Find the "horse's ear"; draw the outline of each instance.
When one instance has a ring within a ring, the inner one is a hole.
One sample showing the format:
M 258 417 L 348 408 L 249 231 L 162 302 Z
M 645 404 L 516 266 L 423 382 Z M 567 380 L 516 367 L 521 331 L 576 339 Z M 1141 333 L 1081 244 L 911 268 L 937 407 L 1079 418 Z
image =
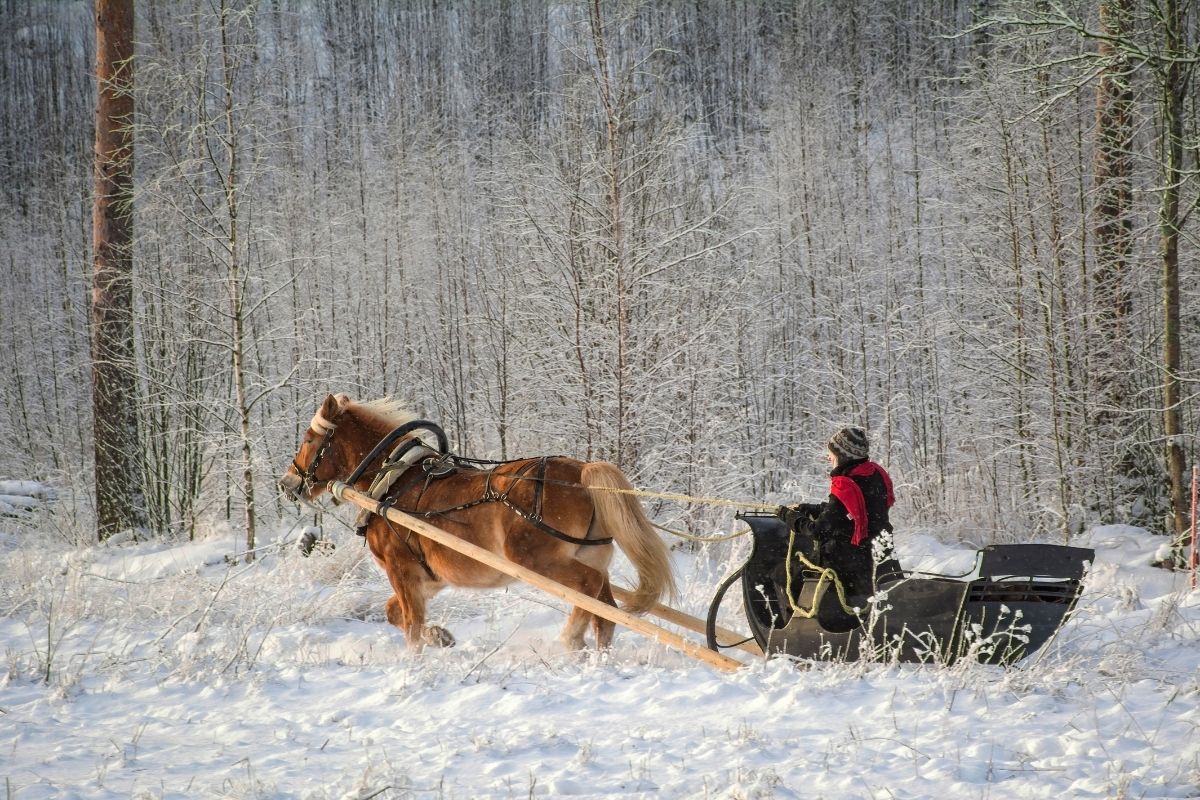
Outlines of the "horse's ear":
M 320 410 L 320 415 L 330 422 L 336 419 L 340 414 L 348 398 L 345 394 L 337 395 L 329 394 L 325 399 Z

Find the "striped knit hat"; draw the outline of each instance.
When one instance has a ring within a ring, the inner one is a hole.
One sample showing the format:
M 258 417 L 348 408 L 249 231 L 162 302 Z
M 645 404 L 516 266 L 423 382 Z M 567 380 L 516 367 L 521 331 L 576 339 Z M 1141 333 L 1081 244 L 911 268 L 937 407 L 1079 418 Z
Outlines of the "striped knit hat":
M 829 450 L 841 458 L 847 460 L 855 460 L 866 459 L 869 454 L 869 445 L 866 433 L 861 427 L 846 427 L 837 432 L 828 443 Z

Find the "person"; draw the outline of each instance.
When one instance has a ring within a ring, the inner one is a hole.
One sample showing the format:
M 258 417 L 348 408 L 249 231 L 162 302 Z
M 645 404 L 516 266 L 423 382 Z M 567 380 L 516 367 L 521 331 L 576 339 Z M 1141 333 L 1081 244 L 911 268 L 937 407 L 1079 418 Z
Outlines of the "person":
M 869 444 L 866 432 L 860 427 L 846 427 L 833 434 L 827 445 L 827 454 L 832 467 L 830 493 L 827 501 L 817 504 L 808 503 L 779 507 L 778 515 L 793 529 L 810 533 L 817 546 L 820 566 L 832 568 L 839 576 L 847 595 L 865 596 L 873 593 L 874 558 L 872 544 L 882 531 L 892 532 L 888 509 L 895 503 L 891 478 L 883 467 L 869 459 Z M 880 558 L 889 558 L 891 554 L 887 551 Z

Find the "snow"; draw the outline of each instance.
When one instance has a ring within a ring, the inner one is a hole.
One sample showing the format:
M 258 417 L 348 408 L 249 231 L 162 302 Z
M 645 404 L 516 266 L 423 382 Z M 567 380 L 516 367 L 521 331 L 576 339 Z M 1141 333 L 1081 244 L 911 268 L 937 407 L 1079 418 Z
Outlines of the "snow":
M 10 797 L 450 798 L 527 797 L 901 798 L 1200 797 L 1200 593 L 1187 591 L 1186 577 L 1149 567 L 1160 538 L 1124 525 L 1094 528 L 1078 543 L 1098 550 L 1078 612 L 1049 647 L 1014 668 L 754 661 L 735 674 L 720 673 L 623 629 L 608 653 L 567 654 L 555 640 L 564 618 L 563 605 L 527 587 L 483 594 L 448 590 L 431 603 L 431 618 L 457 635 L 458 647 L 413 654 L 380 616 L 387 585 L 352 534 L 332 536 L 338 547 L 303 558 L 293 546 L 299 532 L 281 532 L 253 566 L 240 563 L 235 533 L 221 529 L 196 542 L 147 542 L 70 549 L 28 520 L 9 519 L 0 526 L 0 634 L 6 662 L 0 677 L 0 773 Z M 701 616 L 717 583 L 743 557 L 741 545 L 675 556 L 685 610 Z M 927 532 L 899 533 L 896 544 L 903 563 L 913 569 L 968 572 L 974 551 Z M 733 600 L 726 602 L 723 624 L 746 629 Z
M 52 488 L 39 482 L 32 481 L 0 480 L 0 516 L 16 516 L 40 508 L 45 501 L 54 499 L 55 495 Z
M 25 496 L 40 499 L 52 499 L 55 495 L 53 488 L 46 484 L 35 481 L 5 479 L 0 481 L 0 495 L 12 495 Z

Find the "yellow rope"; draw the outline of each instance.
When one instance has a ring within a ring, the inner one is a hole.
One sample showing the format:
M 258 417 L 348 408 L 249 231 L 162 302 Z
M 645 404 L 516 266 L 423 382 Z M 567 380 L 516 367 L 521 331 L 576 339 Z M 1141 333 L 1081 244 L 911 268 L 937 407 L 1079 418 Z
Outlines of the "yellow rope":
M 785 593 L 793 614 L 809 620 L 817 614 L 823 594 L 823 586 L 828 582 L 832 582 L 842 609 L 848 614 L 858 617 L 858 612 L 846 603 L 844 588 L 838 576 L 832 568 L 822 567 L 810 561 L 802 552 L 793 550 L 795 537 L 794 529 L 790 531 L 786 563 L 786 580 Z M 807 610 L 801 608 L 792 595 L 792 554 L 805 566 L 819 573 L 819 577 L 814 591 L 812 608 Z
M 749 527 L 732 533 L 712 536 L 699 536 L 688 533 L 667 528 L 652 522 L 650 524 L 655 528 L 663 532 L 691 541 L 705 543 L 709 543 L 727 541 L 744 535 L 751 532 Z
M 513 481 L 525 480 L 539 482 L 549 485 L 557 485 L 585 489 L 589 491 L 601 491 L 647 498 L 671 500 L 680 502 L 745 509 L 749 510 L 774 512 L 779 506 L 776 504 L 756 503 L 674 493 L 656 492 L 634 488 L 626 489 L 614 487 L 590 486 L 580 483 L 542 478 L 528 475 L 510 474 L 502 474 L 500 478 Z
M 761 511 L 774 511 L 779 507 L 775 504 L 755 503 L 689 495 L 612 487 L 587 486 L 579 484 L 541 479 L 545 483 L 554 483 L 575 486 L 593 491 L 601 491 L 650 498 Z M 704 537 L 666 528 L 651 522 L 651 525 L 659 530 L 687 540 L 705 543 L 727 541 L 744 535 L 750 532 L 750 528 L 724 535 Z M 398 475 L 381 471 L 376 477 L 368 493 L 374 498 L 378 487 L 385 491 Z M 513 480 L 540 480 L 536 477 L 521 475 L 505 475 L 501 477 Z
M 603 487 L 585 487 L 591 490 L 597 490 L 650 498 L 663 499 L 709 505 L 765 511 L 773 511 L 778 508 L 777 504 L 754 503 L 672 493 L 657 492 L 635 489 L 626 489 Z

